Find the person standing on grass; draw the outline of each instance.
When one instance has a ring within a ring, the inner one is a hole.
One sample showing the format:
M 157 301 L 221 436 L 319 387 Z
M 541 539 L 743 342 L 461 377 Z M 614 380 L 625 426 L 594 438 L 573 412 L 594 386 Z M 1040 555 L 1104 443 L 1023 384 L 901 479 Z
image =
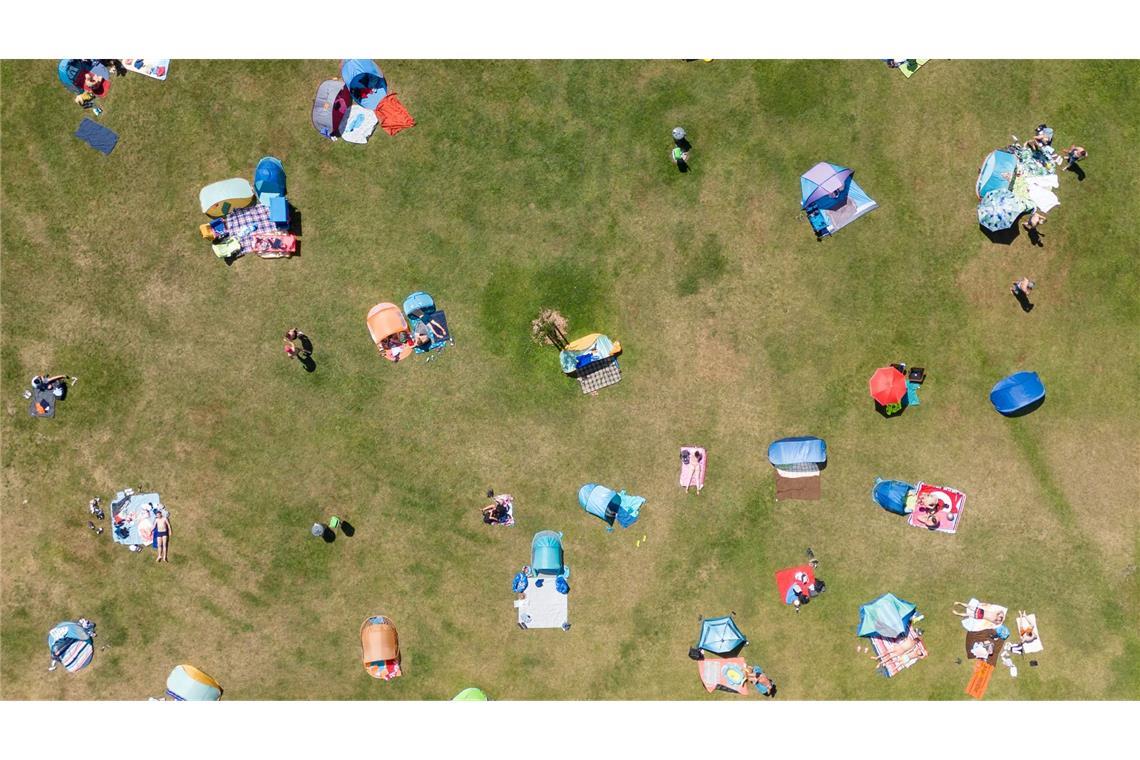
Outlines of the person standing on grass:
M 307 336 L 297 328 L 291 328 L 284 334 L 284 350 L 287 356 L 291 358 L 296 358 L 303 362 L 311 358 L 311 342 Z
M 1088 154 L 1086 149 L 1080 146 L 1072 145 L 1062 151 L 1062 156 L 1066 159 L 1065 170 L 1070 170 L 1079 161 L 1087 157 Z
M 1028 297 L 1030 291 L 1034 290 L 1036 284 L 1031 279 L 1024 277 L 1013 283 L 1010 290 L 1025 312 L 1032 310 L 1033 306 Z

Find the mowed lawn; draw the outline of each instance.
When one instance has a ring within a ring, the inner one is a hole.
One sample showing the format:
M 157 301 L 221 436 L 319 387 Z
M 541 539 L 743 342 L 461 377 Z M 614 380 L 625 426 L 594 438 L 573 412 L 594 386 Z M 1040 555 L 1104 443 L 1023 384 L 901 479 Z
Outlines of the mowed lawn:
M 1 72 L 3 466 L 0 697 L 8 699 L 136 699 L 160 695 L 171 667 L 188 662 L 219 678 L 227 699 L 445 699 L 474 684 L 496 699 L 708 699 L 689 660 L 701 617 L 733 612 L 751 642 L 743 653 L 777 680 L 781 699 L 967 699 L 964 633 L 950 605 L 974 597 L 1037 613 L 1046 650 L 1014 680 L 998 668 L 988 699 L 1134 699 L 1140 696 L 1140 508 L 1136 145 L 1140 120 L 1140 63 L 932 61 L 910 80 L 876 62 L 379 62 L 418 125 L 392 139 L 378 130 L 366 147 L 321 140 L 308 121 L 315 87 L 338 72 L 336 61 L 174 61 L 166 83 L 132 75 L 115 80 L 101 120 L 121 138 L 106 158 L 71 136 L 83 115 L 57 81 L 54 61 L 3 62 Z M 1042 243 L 992 244 L 976 225 L 974 183 L 984 155 L 1044 121 L 1089 151 L 1084 182 L 1064 173 Z M 198 189 L 224 177 L 248 176 L 263 154 L 281 157 L 304 230 L 301 257 L 276 261 L 247 256 L 228 268 L 199 236 Z M 436 361 L 390 365 L 377 355 L 363 322 L 369 307 L 428 290 L 446 310 L 457 342 Z M 562 530 L 571 573 L 571 631 L 518 629 L 510 584 L 541 529 Z M 159 491 L 172 513 L 171 563 L 162 566 L 86 530 L 88 498 L 142 485 Z M 931 657 L 888 681 L 857 648 L 858 606 L 888 590 L 919 605 Z M 528 325 L 543 306 L 564 312 L 573 337 L 600 330 L 623 342 L 623 382 L 590 398 L 559 372 L 556 350 L 531 344 Z M 799 214 L 799 175 L 821 159 L 849 166 L 880 208 L 820 244 Z M 960 532 L 952 536 L 916 530 L 870 501 L 875 476 L 953 485 L 969 494 Z M 765 447 L 777 437 L 820 435 L 830 446 L 821 502 L 777 502 Z M 920 406 L 888 421 L 873 412 L 866 381 L 876 367 L 899 360 L 928 369 Z M 399 627 L 406 676 L 387 684 L 367 677 L 359 662 L 359 624 L 370 614 L 387 614 Z M 46 673 L 49 626 L 82 615 L 99 623 L 94 665 L 79 674 Z M 602 483 L 649 499 L 635 527 L 611 533 L 576 505 L 584 482 Z M 1002 419 L 987 402 L 994 381 L 1021 368 L 1039 372 L 1049 391 L 1044 407 L 1021 419 Z M 811 546 L 829 590 L 797 615 L 776 597 L 774 571 L 801 562 Z M 21 389 L 40 370 L 81 378 L 53 421 L 30 419 Z M 708 486 L 699 498 L 677 488 L 680 445 L 708 447 Z M 310 375 L 282 355 L 281 332 L 295 324 L 315 339 L 317 371 Z M 515 495 L 517 526 L 491 529 L 478 519 L 486 488 Z M 680 175 L 668 159 L 674 125 L 684 125 L 694 146 L 691 173 Z M 357 533 L 328 545 L 308 535 L 312 522 L 347 516 Z M 1022 314 L 1008 288 L 1022 274 L 1036 279 L 1035 311 Z

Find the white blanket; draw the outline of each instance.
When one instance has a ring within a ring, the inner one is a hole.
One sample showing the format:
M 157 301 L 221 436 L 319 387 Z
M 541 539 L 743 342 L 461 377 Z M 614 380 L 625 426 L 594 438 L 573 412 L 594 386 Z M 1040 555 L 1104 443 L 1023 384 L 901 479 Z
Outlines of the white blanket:
M 518 612 L 518 621 L 521 626 L 527 628 L 559 628 L 568 624 L 568 595 L 559 593 L 556 588 L 556 577 L 549 575 L 541 575 L 536 578 L 529 579 L 529 584 L 525 592 L 525 598 L 515 602 Z M 538 580 L 542 580 L 542 587 L 537 586 Z
M 1048 212 L 1059 204 L 1059 200 L 1053 190 L 1059 186 L 1058 177 L 1054 174 L 1039 176 L 1032 176 L 1025 179 L 1030 199 L 1038 211 L 1044 213 Z

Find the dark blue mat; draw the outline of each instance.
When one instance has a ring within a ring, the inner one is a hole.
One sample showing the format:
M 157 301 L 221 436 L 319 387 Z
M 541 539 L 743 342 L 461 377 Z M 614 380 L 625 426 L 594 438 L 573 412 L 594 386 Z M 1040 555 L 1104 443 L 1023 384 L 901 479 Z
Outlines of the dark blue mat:
M 89 119 L 84 118 L 76 132 L 75 136 L 106 155 L 110 154 L 118 142 L 118 135 L 109 129 Z

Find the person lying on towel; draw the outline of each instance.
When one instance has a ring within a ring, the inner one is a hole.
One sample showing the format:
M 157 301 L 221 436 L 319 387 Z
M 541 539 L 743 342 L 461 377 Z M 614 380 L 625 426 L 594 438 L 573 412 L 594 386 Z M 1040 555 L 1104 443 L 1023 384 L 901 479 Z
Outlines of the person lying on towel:
M 431 345 L 434 340 L 445 338 L 447 334 L 445 329 L 437 322 L 433 318 L 425 322 L 421 322 L 415 327 L 414 339 L 416 347 L 427 347 Z
M 987 604 L 972 598 L 968 603 L 955 602 L 952 612 L 959 617 L 982 620 L 1000 627 L 1005 621 L 1005 612 L 994 605 Z M 964 608 L 959 612 L 958 607 Z

